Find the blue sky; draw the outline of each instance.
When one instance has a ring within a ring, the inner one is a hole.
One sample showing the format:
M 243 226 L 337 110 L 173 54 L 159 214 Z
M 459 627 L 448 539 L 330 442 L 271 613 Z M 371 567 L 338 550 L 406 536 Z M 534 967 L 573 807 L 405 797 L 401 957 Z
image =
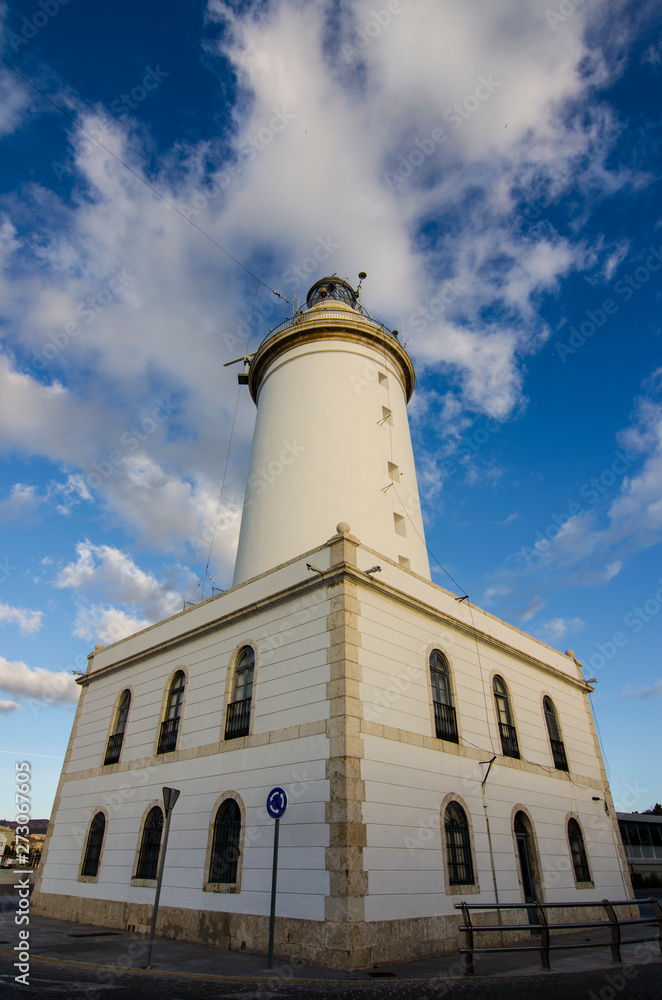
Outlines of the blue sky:
M 375 316 L 403 332 L 419 377 L 410 413 L 429 548 L 474 602 L 560 649 L 572 648 L 597 680 L 594 706 L 618 808 L 641 810 L 662 799 L 657 756 L 652 750 L 662 702 L 662 359 L 661 355 L 662 203 L 660 180 L 662 50 L 659 5 L 652 2 L 600 4 L 527 0 L 224 3 L 29 2 L 0 5 L 0 433 L 0 712 L 2 731 L 0 815 L 11 816 L 14 759 L 33 761 L 35 816 L 48 816 L 78 696 L 73 676 L 97 641 L 108 642 L 181 609 L 191 599 L 211 552 L 209 573 L 220 588 L 231 579 L 254 415 L 253 404 L 223 363 L 243 353 L 291 311 L 291 303 L 325 272 L 350 277 L 365 269 L 364 302 Z M 236 418 L 217 528 L 214 532 L 235 407 Z M 211 595 L 208 579 L 194 597 Z M 450 584 L 437 566 L 433 580 Z

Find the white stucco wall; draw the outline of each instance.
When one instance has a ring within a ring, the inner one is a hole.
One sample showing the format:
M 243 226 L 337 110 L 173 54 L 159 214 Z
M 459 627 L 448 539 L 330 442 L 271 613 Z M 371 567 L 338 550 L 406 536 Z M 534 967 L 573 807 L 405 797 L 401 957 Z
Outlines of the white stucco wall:
M 373 725 L 387 727 L 392 738 L 364 735 L 365 818 L 368 839 L 363 861 L 370 877 L 365 919 L 373 920 L 451 914 L 455 902 L 465 897 L 474 902 L 495 900 L 486 820 L 488 816 L 500 902 L 521 902 L 522 897 L 513 831 L 514 810 L 519 805 L 527 811 L 535 831 L 546 900 L 621 898 L 627 897 L 611 821 L 604 812 L 606 783 L 592 728 L 586 694 L 574 682 L 581 675 L 574 661 L 476 608 L 470 609 L 430 583 L 409 579 L 398 568 L 383 564 L 382 579 L 416 595 L 417 599 L 456 618 L 458 624 L 472 623 L 521 655 L 499 648 L 429 613 L 368 587 L 359 589 L 363 715 Z M 441 816 L 442 805 L 449 795 L 461 802 L 471 824 L 477 892 L 447 886 L 444 874 L 445 838 Z M 429 652 L 436 647 L 448 657 L 461 746 L 436 739 L 429 672 Z M 507 682 L 521 756 L 520 761 L 502 756 L 491 682 L 496 672 Z M 566 834 L 569 816 L 580 821 L 595 886 L 576 888 Z M 571 772 L 555 769 L 542 704 L 544 694 L 554 700 Z M 481 785 L 489 760 L 496 755 L 482 798 Z M 372 555 L 360 551 L 359 562 L 370 562 Z M 397 740 L 397 731 L 417 736 Z
M 282 824 L 278 914 L 322 921 L 329 888 L 326 851 L 330 837 L 325 812 L 330 792 L 326 776 L 330 625 L 333 602 L 324 584 L 299 594 L 301 582 L 319 579 L 305 568 L 308 559 L 323 570 L 331 561 L 326 547 L 96 654 L 67 770 L 76 778 L 64 782 L 43 876 L 42 891 L 98 899 L 151 902 L 154 886 L 131 885 L 142 823 L 148 806 L 160 802 L 163 784 L 182 788 L 174 814 L 162 903 L 196 909 L 262 914 L 268 913 L 273 823 L 263 810 L 268 789 L 278 784 L 286 788 L 291 802 Z M 534 828 L 546 900 L 624 898 L 626 894 L 612 826 L 603 809 L 608 792 L 578 667 L 572 659 L 386 560 L 377 551 L 358 549 L 358 566 L 382 565 L 378 581 L 353 584 L 360 610 L 352 621 L 362 675 L 364 816 L 367 841 L 362 860 L 368 875 L 367 920 L 379 920 L 452 914 L 456 900 L 493 901 L 494 891 L 486 821 L 489 817 L 499 901 L 522 901 L 513 831 L 514 809 L 524 807 Z M 202 893 L 210 825 L 220 795 L 235 792 L 246 808 L 241 893 Z M 459 800 L 470 818 L 477 893 L 450 890 L 445 877 L 441 807 L 450 795 Z M 250 642 L 257 652 L 251 739 L 223 741 L 229 666 L 238 647 Z M 435 739 L 428 661 L 430 649 L 439 648 L 448 658 L 461 745 Z M 168 681 L 179 667 L 188 677 L 177 752 L 156 756 L 155 749 Z M 508 684 L 522 759 L 502 758 L 491 685 L 496 671 Z M 107 812 L 108 822 L 98 881 L 78 881 L 89 821 L 100 808 Z M 118 696 L 128 685 L 134 695 L 120 765 L 101 766 Z M 581 823 L 594 885 L 576 887 L 565 832 L 571 814 Z M 544 694 L 555 702 L 571 772 L 554 769 L 542 705 Z M 484 763 L 497 754 L 482 796 Z M 169 641 L 186 632 L 190 637 L 174 647 Z M 136 659 L 112 670 L 125 656 Z
M 98 673 L 87 690 L 68 764 L 69 779 L 63 785 L 42 880 L 41 891 L 99 899 L 152 902 L 153 886 L 131 885 L 146 808 L 161 801 L 163 784 L 180 788 L 182 793 L 173 815 L 162 901 L 164 905 L 257 914 L 269 913 L 273 824 L 264 807 L 268 790 L 278 784 L 288 791 L 289 807 L 282 821 L 278 914 L 323 920 L 329 877 L 325 867 L 325 851 L 329 841 L 324 809 L 329 797 L 325 768 L 329 750 L 326 735 L 304 735 L 307 723 L 323 727 L 329 711 L 326 698 L 329 601 L 324 587 L 255 609 L 265 590 L 264 580 L 241 589 L 248 616 L 106 673 L 102 669 L 173 636 L 173 628 L 199 627 L 241 607 L 234 594 L 225 595 L 96 654 L 92 673 Z M 238 793 L 246 809 L 241 893 L 202 892 L 210 827 L 218 797 L 229 791 Z M 229 692 L 228 672 L 236 650 L 247 643 L 257 651 L 250 738 L 263 745 L 246 745 L 247 739 L 224 740 L 226 706 Z M 187 680 L 176 753 L 155 754 L 168 683 L 176 670 L 184 669 Z M 78 878 L 90 820 L 101 809 L 108 817 L 98 881 L 81 883 Z M 101 766 L 119 694 L 128 687 L 133 697 L 119 765 Z M 288 585 L 311 576 L 300 566 L 273 573 L 269 586 Z M 288 737 L 270 741 L 271 734 L 285 730 Z
M 341 340 L 306 343 L 285 351 L 270 367 L 260 389 L 234 580 L 237 584 L 329 539 L 340 521 L 346 521 L 361 541 L 396 560 L 407 557 L 416 573 L 430 576 L 403 387 L 391 357 L 368 343 L 356 343 Z M 388 462 L 398 467 L 397 483 L 391 479 Z M 394 513 L 404 518 L 397 533 Z M 392 415 L 384 421 L 384 406 Z
M 329 785 L 325 778 L 326 738 L 318 736 L 185 761 L 173 761 L 162 767 L 157 764 L 104 776 L 102 783 L 97 776 L 65 783 L 41 888 L 45 891 L 89 898 L 151 903 L 154 897 L 153 883 L 147 886 L 132 885 L 141 827 L 147 805 L 160 803 L 164 783 L 182 791 L 173 813 L 161 901 L 165 905 L 231 912 L 268 914 L 269 908 L 274 823 L 264 809 L 268 791 L 277 784 L 285 788 L 290 801 L 280 825 L 278 915 L 323 919 L 328 883 L 324 854 L 329 839 L 324 817 Z M 243 871 L 240 893 L 201 892 L 206 875 L 206 860 L 209 832 L 216 800 L 228 790 L 239 794 L 246 808 L 246 823 L 243 832 Z M 104 809 L 108 817 L 98 882 L 77 882 L 90 817 Z

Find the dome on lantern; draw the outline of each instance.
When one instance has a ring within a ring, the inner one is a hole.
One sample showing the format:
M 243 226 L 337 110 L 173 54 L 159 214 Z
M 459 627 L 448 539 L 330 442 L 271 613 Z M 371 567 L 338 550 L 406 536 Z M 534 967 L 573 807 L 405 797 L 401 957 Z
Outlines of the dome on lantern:
M 331 301 L 340 302 L 353 308 L 357 307 L 357 297 L 356 293 L 349 283 L 335 276 L 329 276 L 321 279 L 312 285 L 308 293 L 306 303 L 308 308 Z

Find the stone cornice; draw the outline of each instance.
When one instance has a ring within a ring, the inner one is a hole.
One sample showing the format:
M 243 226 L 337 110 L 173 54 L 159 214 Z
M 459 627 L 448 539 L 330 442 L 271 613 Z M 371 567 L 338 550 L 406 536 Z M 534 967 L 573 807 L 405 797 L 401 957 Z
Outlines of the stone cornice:
M 167 650 L 190 642 L 200 637 L 222 629 L 227 625 L 251 616 L 266 608 L 280 604 L 292 598 L 314 590 L 331 582 L 335 577 L 342 578 L 342 573 L 327 572 L 322 576 L 317 576 L 311 579 L 281 590 L 262 599 L 253 602 L 226 614 L 210 622 L 205 623 L 145 648 L 139 652 L 124 657 L 107 666 L 93 670 L 77 679 L 77 683 L 86 686 L 92 681 L 125 667 L 134 665 Z
M 564 672 L 469 623 L 460 620 L 435 607 L 380 580 L 376 580 L 354 566 L 342 562 L 309 580 L 302 581 L 259 600 L 250 603 L 216 619 L 164 640 L 97 670 L 93 670 L 77 680 L 79 684 L 86 686 L 93 680 L 106 676 L 115 671 L 141 662 L 155 655 L 220 630 L 228 625 L 250 617 L 265 609 L 328 585 L 351 581 L 368 588 L 447 626 L 468 637 L 516 658 L 527 665 L 535 667 L 587 693 L 594 689 L 583 680 L 572 677 Z M 480 614 L 480 609 L 471 605 Z
M 395 336 L 388 333 L 374 322 L 351 310 L 339 311 L 336 316 L 323 311 L 309 310 L 291 324 L 269 336 L 264 340 L 251 360 L 249 375 L 249 387 L 253 400 L 257 403 L 258 394 L 265 375 L 272 363 L 285 352 L 304 344 L 328 340 L 342 340 L 371 347 L 382 353 L 387 351 L 395 365 L 402 383 L 406 401 L 410 400 L 415 384 L 415 374 L 412 362 L 405 348 Z
M 491 635 L 472 624 L 466 623 L 419 599 L 403 592 L 352 567 L 347 567 L 348 577 L 359 577 L 365 584 L 367 580 L 372 588 L 385 594 L 398 602 L 434 618 L 436 622 L 440 621 L 469 637 L 478 639 L 485 644 L 508 654 L 529 665 L 550 673 L 559 679 L 567 682 L 587 693 L 594 689 L 583 680 L 574 678 L 555 667 Z M 466 604 L 480 614 L 482 609 L 468 603 Z

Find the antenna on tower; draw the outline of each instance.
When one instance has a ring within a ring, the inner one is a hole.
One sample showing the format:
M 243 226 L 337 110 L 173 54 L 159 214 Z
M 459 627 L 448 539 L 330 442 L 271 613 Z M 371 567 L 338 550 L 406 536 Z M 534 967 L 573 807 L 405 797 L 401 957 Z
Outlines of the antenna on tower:
M 238 373 L 238 383 L 241 385 L 247 385 L 249 381 L 249 368 L 251 360 L 254 356 L 255 352 L 251 354 L 242 356 L 225 363 L 223 366 L 226 367 L 242 361 L 244 362 L 244 372 Z

